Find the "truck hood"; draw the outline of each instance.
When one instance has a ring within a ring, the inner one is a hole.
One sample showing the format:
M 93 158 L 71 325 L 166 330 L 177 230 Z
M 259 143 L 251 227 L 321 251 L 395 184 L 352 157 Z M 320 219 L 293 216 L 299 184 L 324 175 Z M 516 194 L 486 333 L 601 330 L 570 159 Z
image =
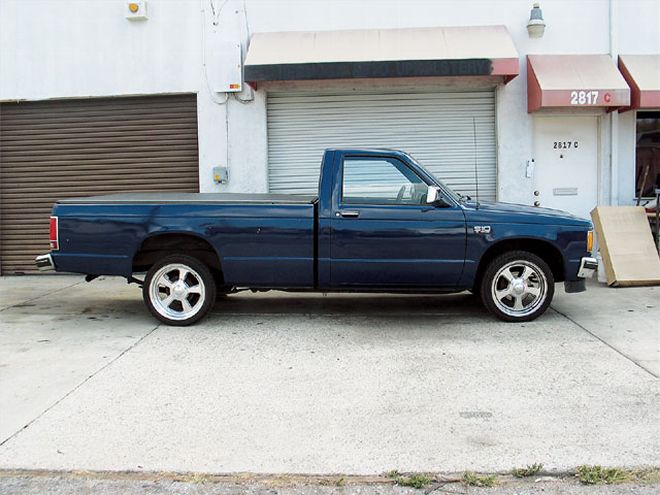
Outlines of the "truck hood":
M 511 223 L 562 225 L 578 226 L 586 228 L 591 228 L 591 222 L 567 212 L 555 209 L 536 207 L 526 205 L 509 203 L 480 201 L 477 208 L 477 201 L 467 201 L 462 204 L 465 212 L 467 221 L 472 222 Z

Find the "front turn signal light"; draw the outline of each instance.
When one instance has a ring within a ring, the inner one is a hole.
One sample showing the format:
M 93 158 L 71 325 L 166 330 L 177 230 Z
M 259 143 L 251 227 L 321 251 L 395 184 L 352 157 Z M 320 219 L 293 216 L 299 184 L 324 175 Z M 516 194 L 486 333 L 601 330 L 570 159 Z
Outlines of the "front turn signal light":
M 591 252 L 593 249 L 593 231 L 591 230 L 589 230 L 587 234 L 587 251 Z

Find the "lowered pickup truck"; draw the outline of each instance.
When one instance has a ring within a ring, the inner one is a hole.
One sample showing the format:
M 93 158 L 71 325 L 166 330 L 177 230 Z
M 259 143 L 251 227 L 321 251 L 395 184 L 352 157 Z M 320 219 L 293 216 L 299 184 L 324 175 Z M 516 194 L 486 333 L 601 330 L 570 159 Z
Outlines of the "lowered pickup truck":
M 563 281 L 567 292 L 582 292 L 598 263 L 590 255 L 592 248 L 591 222 L 560 211 L 511 204 L 477 202 L 453 192 L 406 153 L 390 150 L 328 149 L 322 161 L 318 196 L 251 194 L 125 194 L 62 200 L 54 204 L 50 232 L 51 252 L 36 259 L 38 268 L 86 274 L 88 281 L 100 275 L 118 275 L 141 285 L 146 306 L 157 319 L 170 325 L 189 325 L 204 317 L 220 295 L 244 290 L 419 292 L 447 293 L 471 290 L 494 315 L 505 321 L 529 321 L 544 313 L 553 298 L 555 282 Z

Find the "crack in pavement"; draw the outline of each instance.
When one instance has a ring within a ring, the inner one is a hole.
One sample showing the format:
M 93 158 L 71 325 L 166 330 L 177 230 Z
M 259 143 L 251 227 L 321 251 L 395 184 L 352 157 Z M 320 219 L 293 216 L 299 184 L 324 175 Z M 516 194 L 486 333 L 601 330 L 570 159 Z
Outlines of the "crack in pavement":
M 649 374 L 655 378 L 660 378 L 660 377 L 650 370 L 622 351 L 618 349 L 608 342 L 576 321 L 571 317 L 552 306 L 550 306 L 552 310 L 562 316 L 605 345 L 618 354 L 631 362 L 641 369 Z
M 23 305 L 30 302 L 35 301 L 42 298 L 47 296 L 76 286 L 82 284 L 85 280 L 80 281 L 67 286 L 58 288 L 35 297 L 30 298 L 0 309 L 0 312 Z
M 0 442 L 0 448 L 8 442 L 15 437 L 21 432 L 26 429 L 63 401 L 100 373 L 116 362 L 123 356 L 136 347 L 159 328 L 161 325 L 160 323 L 149 330 L 136 341 L 122 351 L 111 360 L 95 371 L 53 403 L 26 424 L 22 427 Z

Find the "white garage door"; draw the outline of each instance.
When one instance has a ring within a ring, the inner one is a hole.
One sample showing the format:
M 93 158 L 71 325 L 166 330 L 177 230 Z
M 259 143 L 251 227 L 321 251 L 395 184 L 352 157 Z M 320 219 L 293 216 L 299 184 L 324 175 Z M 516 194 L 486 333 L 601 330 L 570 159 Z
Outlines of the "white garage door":
M 494 89 L 475 91 L 418 92 L 402 93 L 268 93 L 268 129 L 269 191 L 304 194 L 316 193 L 320 163 L 324 149 L 332 147 L 345 147 L 390 148 L 403 150 L 411 154 L 431 172 L 459 193 L 475 197 L 475 158 L 478 169 L 480 200 L 494 200 L 496 196 L 496 146 Z M 473 121 L 476 125 L 476 149 Z

